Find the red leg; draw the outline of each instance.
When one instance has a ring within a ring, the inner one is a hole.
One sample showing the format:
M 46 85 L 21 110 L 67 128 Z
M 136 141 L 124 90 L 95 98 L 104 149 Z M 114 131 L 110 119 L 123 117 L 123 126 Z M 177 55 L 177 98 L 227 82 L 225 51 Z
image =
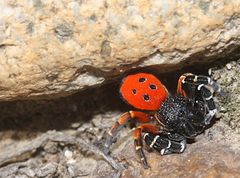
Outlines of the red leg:
M 134 143 L 137 154 L 139 155 L 142 162 L 144 166 L 144 168 L 149 168 L 149 166 L 147 162 L 146 158 L 144 154 L 142 146 L 143 146 L 142 139 L 142 132 L 146 132 L 150 133 L 157 134 L 159 133 L 159 129 L 154 125 L 150 124 L 144 124 L 138 127 L 134 130 Z
M 151 115 L 147 114 L 143 112 L 137 111 L 130 111 L 125 113 L 119 118 L 119 119 L 112 127 L 108 133 L 108 136 L 106 140 L 105 145 L 104 152 L 107 153 L 109 152 L 109 149 L 112 144 L 113 143 L 116 136 L 119 131 L 125 126 L 128 121 L 133 119 L 134 120 L 137 122 L 140 122 L 145 123 L 150 121 L 151 119 Z
M 185 82 L 185 78 L 188 76 L 193 75 L 191 73 L 188 73 L 184 74 L 179 77 L 177 89 L 177 93 L 182 96 L 186 97 L 187 95 L 182 86 Z

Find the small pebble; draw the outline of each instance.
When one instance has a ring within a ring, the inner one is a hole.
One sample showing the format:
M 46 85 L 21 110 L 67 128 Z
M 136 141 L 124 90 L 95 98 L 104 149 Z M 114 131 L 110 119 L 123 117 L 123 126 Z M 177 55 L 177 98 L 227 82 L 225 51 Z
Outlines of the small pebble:
M 68 150 L 67 149 L 64 153 L 65 157 L 68 159 L 72 159 L 73 153 L 72 151 Z
M 76 123 L 72 123 L 71 126 L 73 129 L 76 129 L 80 127 L 81 125 L 81 123 L 77 122 Z
M 208 75 L 210 75 L 211 77 L 212 73 L 212 69 L 210 68 L 208 71 Z
M 65 157 L 68 159 L 67 164 L 73 164 L 77 162 L 75 161 L 77 160 L 73 159 L 73 152 L 69 150 L 66 150 L 64 153 Z
M 232 65 L 230 64 L 226 64 L 226 67 L 229 71 L 232 67 Z

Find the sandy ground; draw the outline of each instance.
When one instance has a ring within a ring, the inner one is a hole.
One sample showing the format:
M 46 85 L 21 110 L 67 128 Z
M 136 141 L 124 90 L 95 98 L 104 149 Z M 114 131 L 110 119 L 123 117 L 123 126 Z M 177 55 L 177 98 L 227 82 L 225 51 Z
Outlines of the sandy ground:
M 0 111 L 1 115 L 0 120 L 0 177 L 5 178 L 16 177 L 20 178 L 57 177 L 69 178 L 72 177 L 119 177 L 118 171 L 122 170 L 122 177 L 236 177 L 240 177 L 240 110 L 240 60 L 218 64 L 211 64 L 211 67 L 207 66 L 193 66 L 167 74 L 158 74 L 162 81 L 173 94 L 175 91 L 177 78 L 184 72 L 193 72 L 199 74 L 206 74 L 210 68 L 212 78 L 218 82 L 227 94 L 225 97 L 216 96 L 215 98 L 219 111 L 214 124 L 202 134 L 198 136 L 194 142 L 187 145 L 186 151 L 182 154 L 161 156 L 157 153 L 145 151 L 149 163 L 152 167 L 148 170 L 144 170 L 134 150 L 132 136 L 132 130 L 126 128 L 120 133 L 118 141 L 113 146 L 111 150 L 111 157 L 105 157 L 99 149 L 101 149 L 107 132 L 112 125 L 119 117 L 124 112 L 132 108 L 119 99 L 118 90 L 120 80 L 97 88 L 93 88 L 71 96 L 55 100 L 0 102 Z M 147 71 L 157 74 L 157 70 L 152 71 L 148 69 Z

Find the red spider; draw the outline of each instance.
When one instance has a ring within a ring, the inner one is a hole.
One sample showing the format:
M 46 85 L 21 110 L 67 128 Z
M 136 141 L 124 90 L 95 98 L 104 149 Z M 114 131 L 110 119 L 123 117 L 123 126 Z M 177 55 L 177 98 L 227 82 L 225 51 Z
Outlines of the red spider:
M 181 76 L 178 81 L 177 91 L 177 95 L 170 95 L 164 85 L 153 75 L 145 73 L 137 73 L 139 74 L 130 75 L 123 79 L 120 89 L 120 93 L 123 99 L 129 104 L 142 111 L 130 111 L 123 114 L 117 122 L 116 122 L 108 133 L 105 145 L 105 152 L 108 153 L 111 145 L 116 139 L 117 133 L 131 120 L 137 122 L 145 123 L 138 126 L 134 131 L 134 142 L 136 151 L 140 158 L 145 168 L 149 167 L 142 148 L 142 139 L 151 148 L 159 152 L 163 155 L 173 153 L 182 153 L 186 147 L 186 139 L 190 138 L 191 139 L 201 133 L 211 121 L 217 110 L 216 109 L 213 99 L 213 93 L 221 90 L 218 84 L 217 84 L 210 78 L 206 76 L 198 75 L 187 73 Z

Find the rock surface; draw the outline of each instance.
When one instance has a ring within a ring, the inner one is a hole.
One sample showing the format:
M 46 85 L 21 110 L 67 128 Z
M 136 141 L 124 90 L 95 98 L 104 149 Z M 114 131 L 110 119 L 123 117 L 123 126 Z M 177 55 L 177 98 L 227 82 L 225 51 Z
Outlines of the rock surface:
M 240 0 L 221 0 L 217 1 L 205 0 L 178 1 L 134 0 L 130 1 L 102 0 L 75 1 L 69 0 L 56 1 L 52 0 L 47 1 L 37 0 L 8 0 L 0 2 L 0 100 L 21 99 L 44 97 L 63 96 L 88 87 L 97 85 L 116 77 L 120 73 L 136 67 L 142 67 L 161 64 L 158 72 L 163 72 L 171 68 L 165 65 L 182 67 L 180 66 L 192 62 L 208 60 L 230 54 L 240 46 Z

